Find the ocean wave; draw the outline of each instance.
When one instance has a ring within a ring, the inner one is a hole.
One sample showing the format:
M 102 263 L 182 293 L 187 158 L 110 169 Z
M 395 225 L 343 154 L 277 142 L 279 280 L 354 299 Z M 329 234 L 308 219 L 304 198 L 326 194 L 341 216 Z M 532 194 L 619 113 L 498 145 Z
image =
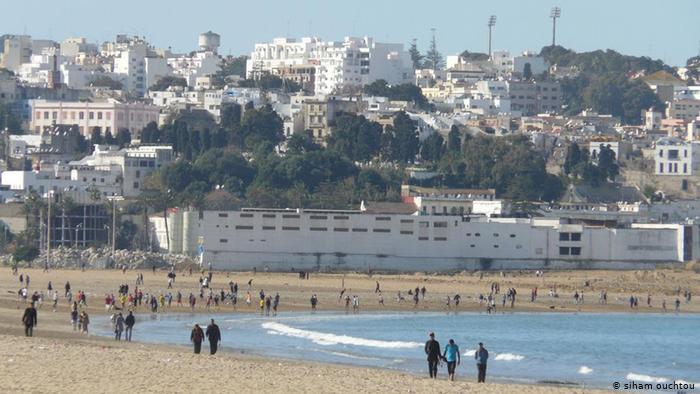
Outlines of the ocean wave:
M 627 380 L 644 382 L 647 383 L 664 383 L 668 382 L 668 379 L 663 377 L 657 377 L 646 375 L 633 373 L 631 372 L 627 374 L 626 378 Z
M 581 366 L 578 371 L 579 374 L 585 374 L 583 375 L 590 374 L 594 370 L 586 366 Z
M 494 359 L 494 360 L 501 361 L 520 361 L 524 359 L 525 357 L 521 355 L 509 353 L 504 353 L 500 354 L 497 354 Z
M 317 344 L 327 346 L 341 344 L 380 348 L 392 348 L 396 349 L 403 348 L 419 348 L 424 345 L 416 342 L 390 341 L 377 340 L 319 332 L 294 328 L 281 323 L 271 322 L 262 323 L 262 328 L 268 330 L 268 333 L 275 333 L 278 335 L 283 335 L 292 337 L 308 339 Z
M 465 352 L 464 351 L 464 356 L 467 357 L 474 357 L 476 353 L 476 350 L 469 350 Z
M 373 357 L 366 357 L 348 353 L 342 352 L 338 352 L 334 351 L 332 352 L 328 352 L 333 355 L 354 359 L 376 361 L 381 359 Z

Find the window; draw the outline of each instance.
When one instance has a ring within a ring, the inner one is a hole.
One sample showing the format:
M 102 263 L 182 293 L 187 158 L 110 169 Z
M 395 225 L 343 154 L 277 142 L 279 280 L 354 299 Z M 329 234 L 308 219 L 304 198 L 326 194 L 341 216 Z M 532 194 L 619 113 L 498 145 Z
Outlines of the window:
M 92 120 L 94 119 L 94 114 L 95 116 L 94 112 L 90 111 L 92 112 L 89 112 L 89 119 Z
M 234 229 L 239 230 L 253 230 L 253 226 L 245 225 L 238 225 L 234 227 L 236 228 Z
M 571 247 L 570 252 L 571 255 L 581 255 L 581 248 L 579 247 Z
M 470 233 L 466 233 L 466 237 L 469 237 L 473 234 Z
M 559 250 L 559 254 L 562 255 L 570 255 L 570 248 L 568 247 L 560 247 Z
M 375 220 L 378 221 L 389 221 L 392 219 L 389 217 L 376 217 Z
M 264 226 L 261 228 L 265 231 L 267 231 L 272 230 L 272 231 L 276 230 L 276 227 L 274 226 Z
M 414 223 L 414 220 L 410 219 L 403 219 L 399 222 L 402 223 Z
M 317 220 L 323 220 L 327 219 L 327 216 L 312 215 L 311 214 L 310 219 Z
M 327 228 L 325 227 L 310 227 L 310 231 L 327 231 Z
M 400 231 L 400 234 L 407 235 L 412 235 L 413 233 L 413 231 Z
M 283 219 L 299 219 L 300 217 L 300 215 L 294 214 L 284 214 L 282 215 Z
M 510 234 L 510 238 L 515 238 L 516 236 L 516 234 Z
M 220 239 L 219 242 L 222 243 L 226 243 L 229 241 L 226 239 Z
M 133 188 L 136 189 L 140 188 L 139 187 L 139 183 L 138 182 L 134 182 L 133 184 Z
M 571 241 L 581 241 L 581 233 L 571 233 Z
M 480 237 L 480 233 L 475 233 L 475 237 Z
M 218 217 L 223 218 L 227 218 L 228 216 L 228 214 L 226 213 L 220 213 L 219 212 Z
M 446 228 L 447 226 L 447 222 L 434 222 L 433 225 L 436 228 Z
M 102 119 L 102 115 L 103 116 L 101 111 L 98 111 L 97 114 L 97 119 L 100 120 Z
M 420 223 L 419 221 L 419 228 L 428 228 L 429 226 L 429 222 L 425 221 L 421 221 Z
M 283 225 L 282 230 L 287 231 L 299 231 L 300 228 L 296 226 L 284 226 Z
M 566 233 L 564 232 L 559 234 L 559 241 L 569 241 L 570 239 L 570 233 Z
M 475 248 L 475 244 L 471 244 L 470 247 L 471 248 Z
M 274 214 L 263 214 L 262 217 L 265 218 L 276 218 L 276 215 Z
M 429 240 L 429 238 L 427 237 L 419 237 L 418 239 L 422 241 Z
M 445 241 L 448 239 L 445 237 L 434 237 L 434 241 Z
M 352 228 L 352 232 L 366 232 L 369 231 L 365 228 Z
M 333 231 L 336 232 L 347 232 L 350 230 L 347 228 L 334 228 Z
M 499 237 L 499 233 L 493 233 L 493 237 Z
M 373 232 L 378 233 L 390 233 L 390 231 L 392 230 L 388 229 L 376 228 L 378 229 L 373 229 Z
M 254 215 L 251 213 L 241 213 L 240 216 L 242 218 L 252 218 Z
M 492 246 L 495 248 L 499 248 L 499 245 L 496 244 Z

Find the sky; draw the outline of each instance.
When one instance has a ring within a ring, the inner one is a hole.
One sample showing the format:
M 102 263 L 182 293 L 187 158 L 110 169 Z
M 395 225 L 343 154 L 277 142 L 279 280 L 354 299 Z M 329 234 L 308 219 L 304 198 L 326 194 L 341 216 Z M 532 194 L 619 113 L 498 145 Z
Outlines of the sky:
M 435 28 L 439 51 L 445 55 L 457 54 L 466 49 L 472 52 L 486 52 L 488 45 L 487 21 L 490 15 L 497 15 L 493 36 L 493 48 L 520 52 L 526 50 L 538 51 L 551 43 L 550 9 L 558 5 L 562 10 L 557 26 L 557 43 L 580 52 L 598 49 L 613 49 L 626 54 L 650 56 L 678 66 L 700 52 L 700 0 L 490 0 L 351 0 L 347 1 L 329 0 L 108 0 L 2 0 L 0 34 L 28 34 L 35 38 L 61 40 L 71 36 L 85 37 L 92 42 L 111 40 L 119 33 L 143 36 L 156 47 L 165 48 L 170 47 L 177 52 L 186 52 L 196 49 L 198 34 L 210 30 L 221 34 L 221 55 L 250 54 L 255 42 L 265 42 L 280 36 L 300 37 L 314 35 L 326 40 L 341 40 L 346 36 L 371 36 L 380 42 L 399 42 L 407 45 L 415 38 L 421 51 L 427 50 L 431 36 L 431 28 Z

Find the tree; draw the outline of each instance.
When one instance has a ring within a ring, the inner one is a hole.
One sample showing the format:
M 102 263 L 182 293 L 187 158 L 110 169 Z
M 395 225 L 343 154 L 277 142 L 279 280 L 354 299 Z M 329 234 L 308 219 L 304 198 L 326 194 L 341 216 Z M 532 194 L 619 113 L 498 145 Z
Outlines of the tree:
M 436 162 L 440 160 L 444 152 L 444 139 L 438 132 L 433 133 L 424 140 L 421 145 L 420 151 L 422 159 L 432 162 Z
M 261 144 L 269 146 L 265 149 L 270 149 L 283 140 L 283 121 L 272 108 L 269 104 L 257 109 L 251 109 L 246 111 L 241 122 L 241 127 L 235 135 L 235 139 L 239 146 L 244 146 L 251 150 Z
M 91 132 L 91 139 L 90 141 L 92 145 L 98 145 L 103 143 L 103 139 L 101 133 L 101 128 L 99 127 L 94 127 Z
M 645 109 L 652 108 L 660 110 L 664 107 L 661 101 L 645 83 L 641 81 L 629 81 L 625 75 L 611 74 L 607 74 L 595 79 L 585 90 L 584 95 L 585 103 L 596 111 L 602 113 L 620 117 L 627 124 L 637 124 L 641 123 L 641 111 Z
M 231 77 L 245 78 L 246 68 L 247 56 L 241 56 L 237 57 L 229 56 L 223 59 L 220 70 L 215 73 L 212 77 L 212 83 L 213 87 L 218 89 L 223 88 Z
M 240 127 L 242 111 L 240 105 L 235 103 L 225 103 L 221 111 L 221 119 L 220 123 L 221 127 L 230 130 L 234 130 Z
M 461 142 L 461 134 L 457 125 L 453 124 L 450 129 L 448 136 L 447 147 L 448 152 L 459 152 L 461 149 L 462 140 Z
M 598 167 L 604 180 L 608 180 L 614 181 L 616 176 L 619 175 L 619 167 L 616 161 L 615 154 L 609 145 L 605 145 L 601 144 L 599 149 L 598 158 Z
M 525 63 L 523 70 L 523 79 L 528 80 L 529 80 L 533 77 L 531 65 L 528 61 L 527 63 Z
M 113 136 L 110 130 L 105 133 L 104 139 L 103 140 L 105 144 L 110 145 L 114 145 L 116 144 L 116 140 Z
M 442 54 L 438 51 L 437 46 L 435 35 L 433 30 L 433 36 L 431 42 L 430 47 L 425 56 L 426 61 L 422 67 L 436 70 L 441 69 L 444 65 Z
M 287 148 L 289 153 L 294 154 L 300 154 L 321 149 L 319 145 L 314 142 L 310 131 L 304 131 L 306 132 L 293 134 L 287 141 Z
M 564 173 L 568 175 L 573 173 L 575 167 L 581 162 L 582 158 L 581 151 L 579 145 L 575 142 L 570 144 L 567 150 L 564 165 L 563 167 Z
M 389 86 L 387 80 L 379 79 L 370 84 L 364 86 L 363 90 L 366 95 L 386 97 L 392 100 L 399 100 L 413 102 L 421 109 L 428 110 L 433 109 L 427 98 L 422 93 L 421 89 L 415 85 L 411 84 L 402 84 L 394 86 Z
M 391 133 L 391 160 L 404 163 L 412 162 L 420 149 L 420 143 L 415 122 L 403 111 L 396 114 L 393 121 L 393 127 L 387 131 Z
M 413 39 L 409 47 L 409 51 L 408 51 L 410 55 L 412 63 L 414 69 L 420 69 L 422 66 L 423 59 L 424 57 L 417 48 L 417 40 Z
M 486 61 L 490 58 L 489 54 L 476 52 L 469 52 L 467 49 L 460 54 L 460 57 L 466 61 Z
M 186 88 L 188 85 L 186 79 L 182 77 L 170 76 L 165 76 L 160 78 L 156 83 L 150 86 L 149 90 L 154 91 L 162 91 L 166 90 L 171 87 L 177 87 Z
M 120 128 L 117 133 L 116 138 L 116 143 L 121 147 L 125 147 L 131 144 L 131 132 L 126 128 Z M 150 122 L 153 123 L 155 122 Z M 157 131 L 157 126 L 156 129 Z
M 328 149 L 335 151 L 348 158 L 353 161 L 367 162 L 379 153 L 382 130 L 382 126 L 375 122 L 367 120 L 364 116 L 351 114 L 344 114 L 336 119 L 336 124 L 331 134 L 328 138 Z
M 141 132 L 140 139 L 141 143 L 155 143 L 160 142 L 161 138 L 159 129 L 156 122 L 151 121 L 147 124 L 145 128 Z

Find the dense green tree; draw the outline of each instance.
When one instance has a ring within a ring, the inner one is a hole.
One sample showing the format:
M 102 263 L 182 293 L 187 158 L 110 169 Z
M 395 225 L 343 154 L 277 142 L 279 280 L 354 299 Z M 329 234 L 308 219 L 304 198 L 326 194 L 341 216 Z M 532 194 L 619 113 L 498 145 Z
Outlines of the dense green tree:
M 229 81 L 230 77 L 241 78 L 246 78 L 246 64 L 248 57 L 246 56 L 232 57 L 234 56 L 228 56 L 223 59 L 220 70 L 212 76 L 212 84 L 214 88 L 223 88 Z
M 574 142 L 568 146 L 565 159 L 564 165 L 563 167 L 564 173 L 568 175 L 572 173 L 575 167 L 580 163 L 582 159 L 581 152 L 579 145 L 575 142 Z
M 468 50 L 464 50 L 460 55 L 464 60 L 469 61 L 486 61 L 490 58 L 489 54 L 476 52 L 469 52 Z
M 409 47 L 409 51 L 408 51 L 411 58 L 413 68 L 418 69 L 422 68 L 423 60 L 424 57 L 420 52 L 417 47 L 417 40 L 413 39 Z
M 307 131 L 300 133 L 293 134 L 292 136 L 287 139 L 287 148 L 290 154 L 300 154 L 321 149 L 319 145 L 315 143 L 311 135 L 311 132 L 307 130 Z
M 457 125 L 451 125 L 450 131 L 448 135 L 447 146 L 447 150 L 450 152 L 460 152 L 462 143 L 461 134 Z
M 420 144 L 416 124 L 406 113 L 402 111 L 396 114 L 393 121 L 393 127 L 388 127 L 385 133 L 389 133 L 391 138 L 387 141 L 390 143 L 390 148 L 383 150 L 389 153 L 390 160 L 403 163 L 408 163 L 413 161 L 418 153 L 420 148 Z
M 221 114 L 221 118 L 220 125 L 224 128 L 230 130 L 237 130 L 240 126 L 242 114 L 242 109 L 240 105 L 235 103 L 226 103 L 222 105 Z
M 117 141 L 116 140 L 112 134 L 111 131 L 107 131 L 104 136 L 103 140 L 105 144 L 110 145 L 117 145 Z
M 394 86 L 389 86 L 386 80 L 380 79 L 370 84 L 364 86 L 364 92 L 366 95 L 386 97 L 392 100 L 399 100 L 411 102 L 421 109 L 428 110 L 433 108 L 425 96 L 423 96 L 422 91 L 419 87 L 413 84 L 402 84 Z
M 367 120 L 364 116 L 351 114 L 343 114 L 337 118 L 331 134 L 328 138 L 328 148 L 337 152 L 353 161 L 366 162 L 375 157 L 379 151 L 380 147 L 380 140 L 382 132 L 382 126 L 375 122 Z
M 422 159 L 431 162 L 436 162 L 440 160 L 445 152 L 444 139 L 439 133 L 435 132 L 426 138 L 421 144 L 420 151 Z
M 104 142 L 103 137 L 101 133 L 101 128 L 99 127 L 94 127 L 91 132 L 91 136 L 90 143 L 93 145 L 103 144 Z
M 141 143 L 155 143 L 160 142 L 160 131 L 156 122 L 149 122 L 146 126 L 141 132 L 140 139 Z
M 182 77 L 170 76 L 165 76 L 160 78 L 157 82 L 149 87 L 149 91 L 162 91 L 166 90 L 170 87 L 177 87 L 186 88 L 188 85 L 186 79 Z
M 121 147 L 125 147 L 129 145 L 130 145 L 132 136 L 131 137 L 131 132 L 126 128 L 122 128 L 118 130 L 116 137 L 116 143 Z
M 244 146 L 249 149 L 253 149 L 261 144 L 267 145 L 271 148 L 283 140 L 283 121 L 272 108 L 269 104 L 257 109 L 251 109 L 246 111 L 241 122 L 241 126 L 238 131 L 234 131 L 234 137 L 235 141 L 238 146 Z

